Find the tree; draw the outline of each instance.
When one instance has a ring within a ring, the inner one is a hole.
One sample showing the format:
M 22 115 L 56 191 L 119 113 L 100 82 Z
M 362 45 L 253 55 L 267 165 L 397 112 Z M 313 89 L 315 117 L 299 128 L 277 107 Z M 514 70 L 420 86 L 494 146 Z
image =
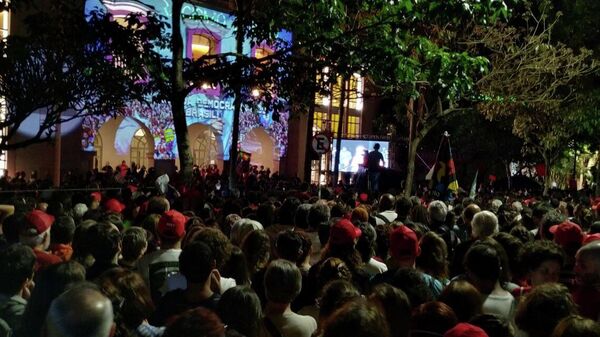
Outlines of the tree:
M 0 97 L 4 100 L 6 115 L 0 122 L 0 129 L 6 129 L 8 133 L 0 140 L 0 150 L 14 149 L 50 140 L 58 124 L 89 115 L 116 114 L 127 101 L 142 98 L 144 94 L 145 57 L 153 55 L 152 46 L 144 42 L 159 33 L 160 23 L 152 17 L 142 21 L 136 16 L 130 16 L 124 25 L 114 22 L 109 16 L 96 12 L 86 18 L 82 15 L 83 9 L 80 2 L 57 0 L 41 8 L 19 1 L 19 6 L 10 8 L 24 14 L 24 23 L 27 28 L 27 36 L 12 35 L 0 43 L 0 49 L 5 57 L 0 58 Z M 17 140 L 19 129 L 27 119 L 36 113 L 40 114 L 40 127 L 32 133 Z
M 386 43 L 382 43 L 377 49 L 377 53 L 384 62 L 378 64 L 372 74 L 373 81 L 385 95 L 392 97 L 395 103 L 394 114 L 387 119 L 387 131 L 398 135 L 395 125 L 406 122 L 409 143 L 404 194 L 408 196 L 412 192 L 415 167 L 415 158 L 420 144 L 433 128 L 443 120 L 458 112 L 468 110 L 470 106 L 468 102 L 472 96 L 476 80 L 484 74 L 488 65 L 487 59 L 475 52 L 469 53 L 467 47 L 462 43 L 462 38 L 478 26 L 490 24 L 500 19 L 505 20 L 509 13 L 505 1 L 440 1 L 420 2 L 402 1 L 400 21 L 386 32 Z
M 523 31 L 513 27 L 503 27 L 484 31 L 479 42 L 490 51 L 491 71 L 477 83 L 483 99 L 478 106 L 479 110 L 489 118 L 505 117 L 510 116 L 513 120 L 513 133 L 523 139 L 527 148 L 540 154 L 543 158 L 546 169 L 546 178 L 550 175 L 552 166 L 563 152 L 566 145 L 576 132 L 567 122 L 564 109 L 574 102 L 577 83 L 598 70 L 597 64 L 591 57 L 591 52 L 585 48 L 575 51 L 561 43 L 552 41 L 552 32 L 557 20 L 548 22 L 545 15 L 538 17 L 528 14 L 532 24 Z M 550 186 L 550 179 L 545 179 L 544 193 L 547 194 Z

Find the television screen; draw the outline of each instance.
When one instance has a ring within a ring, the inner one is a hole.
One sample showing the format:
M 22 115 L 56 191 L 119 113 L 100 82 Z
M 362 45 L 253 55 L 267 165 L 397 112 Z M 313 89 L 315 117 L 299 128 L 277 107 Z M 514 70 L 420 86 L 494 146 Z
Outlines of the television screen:
M 342 172 L 350 172 L 357 173 L 365 161 L 365 157 L 368 152 L 373 150 L 373 146 L 377 143 L 381 144 L 379 150 L 382 154 L 384 159 L 384 167 L 389 167 L 389 141 L 372 140 L 341 139 L 341 145 L 339 171 Z M 334 168 L 333 158 L 335 158 L 336 146 L 337 140 L 334 139 L 332 146 L 332 155 L 331 170 L 335 169 Z

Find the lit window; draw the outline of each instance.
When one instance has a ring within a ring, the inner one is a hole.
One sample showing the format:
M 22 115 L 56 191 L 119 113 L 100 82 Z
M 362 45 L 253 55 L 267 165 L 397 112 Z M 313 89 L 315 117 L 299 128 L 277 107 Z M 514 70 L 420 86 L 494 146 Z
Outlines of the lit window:
M 264 47 L 259 47 L 255 49 L 255 58 L 257 59 L 261 59 L 270 55 L 274 53 L 273 52 L 271 49 Z
M 124 27 L 128 27 L 128 21 L 126 17 L 117 17 L 116 19 L 115 17 L 115 22 L 116 22 L 120 25 Z
M 350 137 L 358 137 L 360 134 L 360 117 L 358 116 L 348 116 L 347 129 L 347 136 Z
M 1 33 L 0 38 L 4 39 L 8 37 L 10 30 L 10 14 L 7 10 L 0 13 L 0 25 Z M 8 166 L 7 163 L 7 151 L 0 151 L 0 176 L 3 176 Z M 0 121 L 3 122 L 5 121 L 7 113 L 7 103 L 4 97 L 0 97 Z M 0 129 L 0 139 L 6 137 L 8 132 L 8 128 L 6 127 Z
M 202 34 L 194 34 L 192 37 L 191 49 L 192 51 L 192 60 L 196 60 L 206 55 L 214 54 L 214 49 L 215 45 L 214 40 L 207 36 Z
M 2 11 L 4 12 L 0 12 L 0 20 L 1 38 L 6 38 L 9 34 L 10 22 L 10 18 L 9 20 L 10 15 L 8 11 Z

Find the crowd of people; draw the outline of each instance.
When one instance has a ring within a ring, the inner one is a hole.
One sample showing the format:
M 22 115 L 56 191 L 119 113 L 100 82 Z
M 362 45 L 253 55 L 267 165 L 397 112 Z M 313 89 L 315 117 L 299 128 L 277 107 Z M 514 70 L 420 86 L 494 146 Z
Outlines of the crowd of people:
M 16 191 L 3 197 L 0 245 L 0 336 L 147 337 L 245 336 L 250 337 L 371 337 L 443 336 L 448 337 L 600 337 L 600 226 L 596 200 L 557 193 L 551 197 L 518 196 L 508 193 L 470 198 L 460 194 L 451 201 L 434 200 L 426 195 L 407 197 L 393 193 L 374 195 L 342 189 L 317 190 L 309 185 L 261 174 L 247 178 L 240 193 L 226 193 L 217 175 L 196 174 L 195 182 L 186 189 L 174 186 L 175 193 L 144 187 L 145 176 L 133 181 L 130 170 L 123 175 L 122 189 L 102 189 L 98 179 L 92 191 L 67 191 L 23 196 Z

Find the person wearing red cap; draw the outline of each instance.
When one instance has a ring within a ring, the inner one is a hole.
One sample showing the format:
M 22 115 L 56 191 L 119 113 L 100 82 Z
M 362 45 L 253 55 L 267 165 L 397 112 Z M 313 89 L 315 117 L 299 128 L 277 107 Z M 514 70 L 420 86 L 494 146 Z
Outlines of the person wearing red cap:
M 169 210 L 162 215 L 157 225 L 156 231 L 160 240 L 160 249 L 144 256 L 138 262 L 138 270 L 142 275 L 151 291 L 152 297 L 156 299 L 166 292 L 165 283 L 168 277 L 179 272 L 179 256 L 181 253 L 181 243 L 185 233 L 185 225 L 187 218 L 182 214 L 175 210 Z
M 557 225 L 552 226 L 547 230 L 553 235 L 553 241 L 561 247 L 564 251 L 565 258 L 560 278 L 562 283 L 567 284 L 573 284 L 575 277 L 574 269 L 575 261 L 575 255 L 581 246 L 585 236 L 581 228 L 578 224 L 574 223 L 569 220 L 566 220 Z
M 581 246 L 584 238 L 584 234 L 580 226 L 566 219 L 565 221 L 557 225 L 551 226 L 548 231 L 553 234 L 553 241 L 560 245 L 565 251 L 567 258 L 565 262 L 567 269 L 572 269 L 575 263 L 574 256 Z
M 311 267 L 311 270 L 316 267 L 318 269 L 322 262 L 328 258 L 333 257 L 339 258 L 347 264 L 355 277 L 361 278 L 367 274 L 362 272 L 362 263 L 359 252 L 356 250 L 355 246 L 362 233 L 360 229 L 353 224 L 350 220 L 344 219 L 340 219 L 331 226 L 329 230 L 329 237 L 320 261 Z
M 118 200 L 114 198 L 110 198 L 112 199 L 107 200 L 104 205 L 106 211 L 108 212 L 120 214 L 126 207 L 125 205 Z
M 47 251 L 50 245 L 50 229 L 54 221 L 54 217 L 40 210 L 34 210 L 26 214 L 24 223 L 21 226 L 19 233 L 19 240 L 22 244 L 32 248 L 36 257 L 35 272 L 54 264 L 62 262 L 61 258 L 52 254 Z
M 398 270 L 407 268 L 412 269 L 416 269 L 416 259 L 421 254 L 421 250 L 418 237 L 414 231 L 405 225 L 400 225 L 392 230 L 389 235 L 389 249 L 390 257 L 386 263 L 388 267 L 387 271 L 374 277 L 371 281 L 372 285 L 383 283 L 391 284 L 394 276 Z M 443 285 L 440 281 L 425 273 L 420 272 L 421 276 L 436 299 L 440 295 L 443 289 Z
M 455 326 L 449 330 L 444 333 L 443 337 L 488 337 L 488 334 L 481 328 L 471 324 L 467 323 L 460 323 Z

